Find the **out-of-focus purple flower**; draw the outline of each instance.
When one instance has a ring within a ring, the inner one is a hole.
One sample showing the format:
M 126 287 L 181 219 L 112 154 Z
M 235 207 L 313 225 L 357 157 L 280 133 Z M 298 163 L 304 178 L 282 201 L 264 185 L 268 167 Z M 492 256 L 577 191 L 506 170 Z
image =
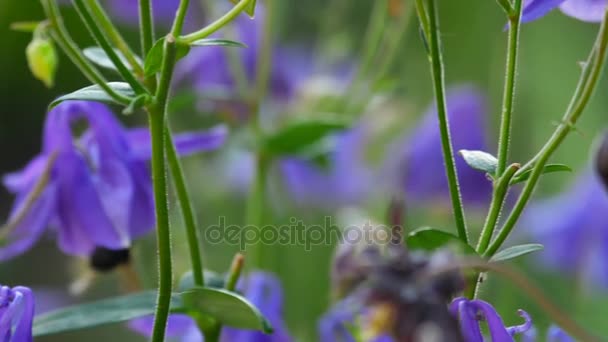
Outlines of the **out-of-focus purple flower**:
M 129 0 L 104 0 L 107 4 L 112 17 L 123 23 L 134 26 L 138 24 L 139 20 L 139 1 Z M 152 0 L 151 3 L 153 10 L 155 20 L 163 26 L 168 26 L 172 23 L 178 8 L 180 0 Z M 196 29 L 202 22 L 202 10 L 196 1 L 190 2 L 190 5 L 185 26 L 190 29 Z
M 264 6 L 258 5 L 255 20 L 243 15 L 236 18 L 233 23 L 222 31 L 222 37 L 236 40 L 246 45 L 246 48 L 228 48 L 220 46 L 213 46 L 198 48 L 194 48 L 191 52 L 176 68 L 176 79 L 182 81 L 186 80 L 192 82 L 196 90 L 214 100 L 214 106 L 234 106 L 239 103 L 245 103 L 249 94 L 241 94 L 242 90 L 249 92 L 253 89 L 257 76 L 256 72 L 265 22 Z M 273 101 L 286 101 L 294 94 L 301 80 L 310 76 L 312 69 L 311 55 L 303 50 L 280 47 L 273 47 L 269 84 L 269 93 Z M 240 72 L 244 78 L 246 89 L 237 89 L 237 76 Z M 230 51 L 236 55 L 238 68 L 232 68 Z
M 336 341 L 345 342 L 355 342 L 352 329 L 356 326 L 357 311 L 360 311 L 360 306 L 356 302 L 354 297 L 349 297 L 338 303 L 327 313 L 320 319 L 318 327 L 319 337 L 319 342 L 332 342 Z M 393 338 L 388 335 L 381 335 L 373 338 L 370 342 L 394 342 Z
M 450 308 L 451 313 L 459 319 L 461 332 L 465 342 L 483 342 L 484 340 L 480 324 L 481 320 L 487 321 L 488 330 L 492 341 L 499 342 L 509 342 L 514 340 L 515 335 L 524 333 L 532 328 L 532 322 L 530 317 L 524 310 L 519 310 L 519 314 L 525 321 L 523 324 L 511 327 L 506 327 L 502 319 L 493 307 L 487 302 L 480 300 L 469 300 L 465 298 L 457 298 L 451 303 Z
M 527 209 L 521 225 L 528 228 L 530 233 L 545 247 L 542 253 L 537 254 L 544 265 L 550 268 L 582 277 L 586 283 L 604 287 L 608 285 L 608 193 L 598 176 L 590 169 L 581 174 L 570 188 L 556 197 L 531 204 Z
M 575 340 L 569 335 L 557 326 L 553 325 L 547 330 L 546 341 L 549 342 L 574 342 Z M 537 330 L 533 327 L 522 334 L 521 342 L 538 342 Z
M 265 334 L 259 331 L 241 330 L 227 327 L 223 329 L 220 342 L 238 342 L 242 341 L 261 342 L 292 342 L 283 319 L 283 302 L 282 289 L 278 279 L 269 273 L 261 272 L 252 272 L 245 280 L 240 282 L 238 287 L 247 299 L 260 310 L 263 315 L 267 318 L 274 330 L 273 334 Z M 193 320 L 187 316 L 181 315 L 172 315 L 169 319 L 167 337 L 174 338 L 182 342 L 203 342 L 203 337 Z M 144 317 L 130 322 L 129 327 L 142 335 L 150 336 L 153 326 L 153 317 Z
M 286 158 L 279 163 L 283 175 L 287 190 L 299 205 L 313 205 L 319 208 L 333 208 L 359 204 L 367 200 L 367 196 L 374 188 L 375 184 L 373 180 L 374 174 L 371 168 L 365 161 L 365 147 L 369 141 L 369 127 L 362 123 L 350 129 L 334 136 L 335 142 L 329 158 L 330 162 L 327 168 L 315 164 L 310 161 L 296 158 Z
M 59 248 L 69 255 L 87 256 L 97 247 L 112 249 L 124 249 L 130 246 L 131 241 L 149 232 L 155 226 L 151 178 L 146 163 L 150 156 L 150 137 L 140 130 L 129 131 L 124 128 L 107 107 L 100 104 L 87 102 L 67 102 L 58 106 L 48 114 L 44 129 L 42 153 L 36 156 L 23 170 L 4 176 L 4 184 L 16 197 L 7 230 L 0 232 L 0 260 L 11 258 L 28 250 L 40 237 L 47 227 L 53 227 L 57 233 Z M 191 133 L 176 136 L 178 152 L 186 154 L 217 148 L 225 139 L 226 131 L 222 128 L 207 132 Z M 86 130 L 79 136 L 75 136 L 78 122 L 86 124 Z
M 559 7 L 560 10 L 567 15 L 583 21 L 592 22 L 600 22 L 604 15 L 608 1 L 604 0 L 527 0 L 524 5 L 522 20 L 524 22 L 532 21 L 542 17 L 554 9 Z
M 34 294 L 29 288 L 20 286 L 11 288 L 6 286 L 0 286 L 0 340 L 7 342 L 29 342 L 33 341 L 32 334 L 32 326 L 34 314 L 35 304 Z
M 393 146 L 386 166 L 389 179 L 396 179 L 401 188 L 405 190 L 407 203 L 432 203 L 441 202 L 448 203 L 450 196 L 444 165 L 438 120 L 435 105 L 427 111 L 419 125 L 413 129 L 409 135 Z M 449 90 L 447 96 L 448 118 L 450 123 L 451 135 L 454 151 L 458 151 L 462 149 L 487 151 L 488 147 L 486 133 L 486 106 L 484 97 L 478 90 L 471 86 L 461 86 Z M 482 172 L 473 169 L 465 163 L 463 159 L 456 155 L 456 164 L 462 197 L 465 203 L 477 206 L 487 205 L 492 189 L 491 183 Z

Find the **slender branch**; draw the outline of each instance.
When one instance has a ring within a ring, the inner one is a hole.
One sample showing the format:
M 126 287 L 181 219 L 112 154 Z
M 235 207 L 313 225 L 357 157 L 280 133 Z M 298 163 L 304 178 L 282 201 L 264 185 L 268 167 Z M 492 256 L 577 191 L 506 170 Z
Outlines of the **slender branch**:
M 186 43 L 191 43 L 198 40 L 203 39 L 214 33 L 234 19 L 237 16 L 247 7 L 252 0 L 241 0 L 228 12 L 211 24 L 198 31 L 192 33 L 181 37 L 180 40 Z
M 181 165 L 178 154 L 176 150 L 171 131 L 168 125 L 165 127 L 166 143 L 165 148 L 169 166 L 181 209 L 182 215 L 186 230 L 194 282 L 198 286 L 205 286 L 204 275 L 204 269 L 202 257 L 199 245 L 199 238 L 197 234 L 197 228 L 196 217 L 192 206 L 192 202 L 187 187 L 184 174 Z
M 514 14 L 509 16 L 509 32 L 508 45 L 507 62 L 501 119 L 500 131 L 498 149 L 498 162 L 496 174 L 500 177 L 505 170 L 508 160 L 509 147 L 511 135 L 512 120 L 512 116 L 514 101 L 516 75 L 518 55 L 518 51 L 522 10 L 522 0 L 515 0 Z
M 155 98 L 155 103 L 148 108 L 149 113 L 152 144 L 152 162 L 157 228 L 157 236 L 159 267 L 159 287 L 152 339 L 153 342 L 163 342 L 169 313 L 172 287 L 172 263 L 171 236 L 168 207 L 165 153 L 165 147 L 166 117 L 169 91 L 176 59 L 176 44 L 174 36 L 168 35 L 165 40 L 164 54 L 159 83 Z
M 147 56 L 148 52 L 152 47 L 154 43 L 154 30 L 153 9 L 150 0 L 139 0 L 140 31 L 141 46 L 143 59 Z
M 262 44 L 258 58 L 258 62 L 256 68 L 257 72 L 256 85 L 256 111 L 259 111 L 260 104 L 264 99 L 268 91 L 271 72 L 273 45 L 273 32 L 276 10 L 276 0 L 266 0 L 266 15 L 262 40 Z
M 484 224 L 476 250 L 481 255 L 487 248 L 490 242 L 504 203 L 505 198 L 508 192 L 510 182 L 517 170 L 521 167 L 520 164 L 512 164 L 507 169 L 503 176 L 496 183 L 488 215 Z
M 184 24 L 184 22 L 188 9 L 190 1 L 191 0 L 181 0 L 174 21 L 171 31 L 171 33 L 174 37 L 178 37 L 181 35 Z
M 493 256 L 502 245 L 509 235 L 520 217 L 532 194 L 547 162 L 555 151 L 561 144 L 570 132 L 583 112 L 595 90 L 603 69 L 606 57 L 606 52 L 608 45 L 608 11 L 607 11 L 599 31 L 597 39 L 589 58 L 585 68 L 590 68 L 589 77 L 586 83 L 583 87 L 578 101 L 571 111 L 566 112 L 561 123 L 543 148 L 539 154 L 539 159 L 535 164 L 532 173 L 512 211 L 494 242 L 490 245 L 489 249 L 485 252 L 484 256 L 489 257 Z M 586 69 L 581 77 L 585 77 Z
M 51 36 L 61 47 L 66 54 L 79 69 L 83 75 L 93 83 L 96 84 L 106 92 L 111 98 L 119 103 L 126 104 L 130 103 L 131 99 L 118 93 L 107 85 L 107 81 L 85 57 L 82 53 L 80 49 L 72 39 L 64 25 L 56 0 L 41 0 L 46 15 L 49 20 L 51 29 Z
M 456 169 L 447 113 L 447 108 L 445 90 L 444 69 L 442 57 L 438 23 L 438 15 L 435 5 L 435 0 L 428 0 L 429 26 L 425 34 L 429 40 L 430 46 L 430 53 L 429 57 L 433 79 L 434 89 L 437 105 L 437 111 L 441 135 L 443 155 L 445 163 L 446 172 L 458 235 L 463 242 L 468 243 L 468 239 L 465 215 L 461 199 L 457 173 Z M 421 21 L 425 27 L 422 17 L 426 15 L 423 7 L 418 7 L 418 13 Z M 417 1 L 417 5 L 422 5 L 420 1 Z
M 514 7 L 510 2 L 510 0 L 496 0 L 497 2 L 501 7 L 507 15 L 509 15 L 514 11 Z
M 138 76 L 143 76 L 144 72 L 141 62 L 113 23 L 112 23 L 107 14 L 97 0 L 87 0 L 87 2 L 97 23 L 99 24 L 115 47 L 121 52 L 131 67 Z
M 147 89 L 138 81 L 132 73 L 125 65 L 112 46 L 102 31 L 93 17 L 90 9 L 84 0 L 73 0 L 76 8 L 82 20 L 92 36 L 103 50 L 114 65 L 119 73 L 129 84 L 137 94 L 143 94 L 148 93 Z

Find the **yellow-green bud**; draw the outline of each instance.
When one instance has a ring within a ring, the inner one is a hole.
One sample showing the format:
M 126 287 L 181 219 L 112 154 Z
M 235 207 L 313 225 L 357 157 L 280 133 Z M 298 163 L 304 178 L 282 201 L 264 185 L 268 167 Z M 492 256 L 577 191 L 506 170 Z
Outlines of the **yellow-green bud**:
M 26 55 L 29 67 L 33 75 L 44 83 L 49 88 L 53 86 L 58 63 L 58 56 L 54 45 L 50 40 L 34 36 L 33 40 L 29 44 L 26 49 Z

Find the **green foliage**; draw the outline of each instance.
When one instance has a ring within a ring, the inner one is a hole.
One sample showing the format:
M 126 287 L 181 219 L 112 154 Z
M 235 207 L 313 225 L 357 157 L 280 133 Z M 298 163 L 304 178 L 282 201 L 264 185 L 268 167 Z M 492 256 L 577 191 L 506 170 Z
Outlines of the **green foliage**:
M 541 244 L 524 244 L 512 246 L 500 251 L 493 256 L 489 261 L 496 262 L 501 262 L 509 260 L 535 252 L 543 250 L 544 246 Z
M 95 46 L 97 47 L 89 47 L 84 49 L 83 52 L 84 56 L 92 62 L 103 68 L 115 71 L 117 70 L 114 64 L 110 59 L 106 53 L 102 48 Z M 128 61 L 120 50 L 114 49 L 115 52 L 127 69 L 133 71 Z
M 101 325 L 122 322 L 141 317 L 154 314 L 154 309 L 156 301 L 156 291 L 148 291 L 130 295 L 112 298 L 66 308 L 58 310 L 36 317 L 33 328 L 34 336 L 40 336 L 47 335 L 93 327 Z M 177 310 L 181 308 L 181 302 L 178 295 L 174 294 L 171 301 L 172 310 Z
M 409 233 L 406 239 L 407 247 L 413 250 L 418 250 L 433 251 L 444 248 L 453 248 L 465 254 L 476 255 L 475 249 L 471 246 L 465 243 L 456 235 L 443 231 L 427 227 L 423 227 L 415 230 Z
M 259 330 L 269 334 L 273 331 L 271 325 L 258 309 L 244 297 L 224 289 L 204 288 L 199 287 L 188 290 L 181 294 L 182 300 L 187 311 L 195 316 L 200 315 L 212 317 L 220 323 L 229 326 L 242 329 L 250 329 Z
M 547 164 L 543 169 L 543 174 L 553 173 L 558 172 L 570 172 L 573 170 L 569 166 L 562 164 Z M 529 169 L 520 174 L 513 178 L 510 183 L 511 185 L 519 183 L 524 182 L 529 179 L 532 173 L 532 169 Z
M 99 102 L 113 104 L 117 104 L 117 102 L 111 97 L 98 85 L 92 85 L 78 90 L 69 94 L 64 95 L 52 101 L 49 106 L 50 110 L 62 102 L 67 101 L 81 100 Z M 124 82 L 108 82 L 107 85 L 117 93 L 129 98 L 134 98 L 136 95 L 130 85 Z
M 346 121 L 336 120 L 318 120 L 316 121 L 304 121 L 291 124 L 274 134 L 269 136 L 263 142 L 263 150 L 267 153 L 274 156 L 297 155 L 311 153 L 316 154 L 312 150 L 316 144 L 320 143 L 322 139 L 335 132 L 348 128 Z

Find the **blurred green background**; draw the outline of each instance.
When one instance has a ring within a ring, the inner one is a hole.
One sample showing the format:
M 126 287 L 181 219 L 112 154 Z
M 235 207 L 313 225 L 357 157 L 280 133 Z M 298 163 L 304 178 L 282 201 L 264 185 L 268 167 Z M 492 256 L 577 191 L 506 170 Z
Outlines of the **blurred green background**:
M 524 162 L 534 154 L 547 138 L 564 111 L 575 86 L 580 70 L 578 63 L 586 57 L 598 26 L 577 21 L 555 12 L 543 19 L 523 26 L 515 114 L 512 160 Z M 43 19 L 41 7 L 37 1 L 5 1 L 0 1 L 0 35 L 2 46 L 0 57 L 0 119 L 1 173 L 16 170 L 39 151 L 42 124 L 49 101 L 59 95 L 88 84 L 66 58 L 62 56 L 55 88 L 48 89 L 30 75 L 24 55 L 25 48 L 31 37 L 27 34 L 11 31 L 8 26 L 13 22 Z M 440 0 L 440 13 L 448 84 L 473 83 L 487 93 L 490 106 L 490 130 L 495 138 L 502 91 L 506 40 L 504 15 L 493 0 Z M 280 1 L 276 40 L 293 44 L 336 44 L 344 54 L 357 58 L 373 0 L 349 0 L 341 11 L 327 14 L 327 0 Z M 275 247 L 276 263 L 273 267 L 283 282 L 286 293 L 286 311 L 290 331 L 303 341 L 315 341 L 316 318 L 330 306 L 328 291 L 328 269 L 331 247 L 320 247 L 308 252 L 299 247 Z M 50 239 L 43 240 L 33 251 L 0 266 L 0 284 L 20 284 L 63 292 L 82 267 L 60 253 Z M 576 280 L 549 273 L 535 266 L 531 258 L 519 261 L 518 266 L 539 284 L 554 301 L 588 327 L 608 337 L 608 328 L 606 324 L 608 297 L 605 293 L 579 287 Z M 432 100 L 431 85 L 424 49 L 419 38 L 416 23 L 413 19 L 389 77 L 399 83 L 398 101 L 406 104 L 402 123 L 412 124 Z M 242 197 L 215 189 L 212 178 L 220 175 L 206 164 L 215 160 L 213 155 L 189 159 L 186 164 L 196 201 L 202 227 L 216 223 L 218 216 L 225 216 L 233 223 L 241 223 L 245 204 Z M 581 171 L 589 161 L 590 147 L 595 137 L 606 127 L 608 104 L 606 79 L 603 82 L 577 128 L 552 159 Z M 550 323 L 533 302 L 505 279 L 492 276 L 481 297 L 492 300 L 508 323 L 520 322 L 514 310 L 521 308 L 529 311 L 542 328 Z M 38 339 L 42 341 L 93 341 L 141 339 L 120 325 Z M 65 300 L 74 302 L 111 295 L 121 289 L 116 275 L 102 275 L 83 298 Z M 236 247 L 205 246 L 210 268 L 219 271 L 227 269 Z M 564 188 L 575 177 L 576 173 L 549 175 L 543 179 L 535 196 L 554 194 Z M 143 256 L 149 287 L 154 281 L 154 241 L 146 240 L 137 245 L 136 254 Z M 185 242 L 181 236 L 180 221 L 175 219 L 177 270 L 186 271 Z M 68 26 L 76 27 L 75 36 L 84 47 L 90 41 L 71 10 L 66 10 Z M 173 115 L 177 127 L 191 127 L 203 121 L 196 116 Z M 13 200 L 4 189 L 0 194 L 0 208 L 5 218 Z M 438 218 L 417 218 L 410 223 L 415 228 Z M 330 22 L 332 28 L 327 34 L 319 35 L 321 22 Z M 145 115 L 129 118 L 130 124 L 145 123 Z M 312 222 L 321 218 L 313 213 L 299 213 Z M 275 217 L 276 223 L 287 218 L 289 214 L 283 213 Z M 373 152 L 381 155 L 383 149 Z

